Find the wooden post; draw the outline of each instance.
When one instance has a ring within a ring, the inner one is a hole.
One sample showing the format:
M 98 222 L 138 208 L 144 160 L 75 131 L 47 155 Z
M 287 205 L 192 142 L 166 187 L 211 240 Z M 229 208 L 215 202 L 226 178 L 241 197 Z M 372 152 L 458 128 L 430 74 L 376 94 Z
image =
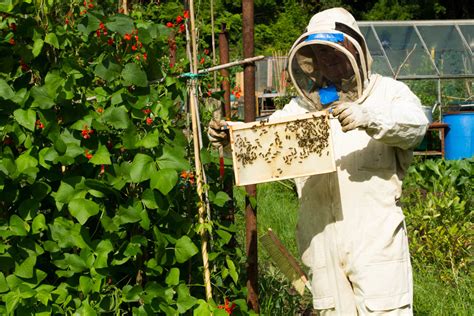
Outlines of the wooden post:
M 247 271 L 247 287 L 248 291 L 247 298 L 247 303 L 250 308 L 257 312 L 259 311 L 258 296 L 258 274 L 257 215 L 257 209 L 252 206 L 251 200 L 256 198 L 256 185 L 246 185 L 247 198 L 246 196 L 246 235 Z M 253 0 L 242 0 L 243 31 L 243 53 L 245 59 L 254 56 L 254 4 Z M 255 65 L 249 63 L 244 66 L 244 103 L 245 109 L 244 122 L 250 122 L 255 121 L 256 116 L 255 101 Z
M 230 92 L 229 69 L 222 69 L 220 72 L 223 78 L 222 84 L 222 88 L 224 91 L 224 103 L 223 112 L 226 120 L 231 120 Z M 220 64 L 224 64 L 229 63 L 229 55 L 228 34 L 226 29 L 226 25 L 224 22 L 221 26 L 221 31 L 219 34 L 219 44 Z

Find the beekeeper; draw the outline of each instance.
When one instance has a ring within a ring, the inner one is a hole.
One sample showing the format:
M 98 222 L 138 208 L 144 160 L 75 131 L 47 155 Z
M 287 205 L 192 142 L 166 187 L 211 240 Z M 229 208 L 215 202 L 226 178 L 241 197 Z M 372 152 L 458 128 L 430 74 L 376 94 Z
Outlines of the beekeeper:
M 281 110 L 274 113 L 269 119 L 325 109 L 329 109 L 333 117 L 330 121 L 337 171 L 330 173 L 295 179 L 300 203 L 297 237 L 303 263 L 310 268 L 314 308 L 324 315 L 367 315 L 372 314 L 395 315 L 412 315 L 412 274 L 404 216 L 399 202 L 403 177 L 412 158 L 412 149 L 423 139 L 428 123 L 419 100 L 405 84 L 390 78 L 371 73 L 372 60 L 365 41 L 352 15 L 343 8 L 334 8 L 318 13 L 312 17 L 304 33 L 296 41 L 290 51 L 288 68 L 291 79 L 299 95 Z M 227 134 L 220 129 L 222 122 L 211 121 L 208 132 L 211 142 L 218 145 L 228 142 Z

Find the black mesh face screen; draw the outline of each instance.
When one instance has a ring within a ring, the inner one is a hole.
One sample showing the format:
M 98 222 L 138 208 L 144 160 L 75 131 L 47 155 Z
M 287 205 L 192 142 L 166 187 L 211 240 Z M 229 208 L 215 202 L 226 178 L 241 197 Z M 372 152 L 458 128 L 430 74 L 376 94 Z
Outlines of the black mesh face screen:
M 363 37 L 358 33 L 350 27 L 342 23 L 338 22 L 336 22 L 336 30 L 346 34 L 350 36 L 356 40 L 359 44 L 360 46 L 363 51 L 365 62 L 367 69 L 366 68 L 367 73 L 369 71 L 368 67 L 367 56 L 365 41 Z

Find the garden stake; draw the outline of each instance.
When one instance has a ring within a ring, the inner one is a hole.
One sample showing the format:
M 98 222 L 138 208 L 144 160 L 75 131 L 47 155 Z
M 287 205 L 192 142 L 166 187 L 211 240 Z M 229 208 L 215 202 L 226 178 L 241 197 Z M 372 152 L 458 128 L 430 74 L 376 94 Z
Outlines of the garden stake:
M 247 197 L 246 198 L 246 244 L 247 264 L 246 268 L 247 272 L 247 286 L 248 290 L 247 299 L 247 305 L 252 309 L 258 313 L 259 312 L 258 293 L 258 265 L 257 220 L 257 207 L 252 205 L 251 200 L 256 198 L 257 191 L 255 184 L 246 186 Z M 254 4 L 253 0 L 242 0 L 242 7 L 243 37 L 243 54 L 244 58 L 251 58 L 254 54 Z M 250 122 L 255 121 L 256 112 L 255 105 L 255 64 L 246 64 L 244 68 L 244 111 L 245 113 L 244 118 L 245 122 Z
M 196 173 L 197 192 L 199 197 L 199 211 L 198 209 L 199 222 L 202 226 L 200 231 L 201 241 L 201 249 L 204 273 L 204 281 L 207 301 L 212 300 L 212 292 L 210 276 L 209 261 L 207 249 L 208 239 L 208 235 L 204 227 L 206 213 L 205 206 L 205 202 L 203 198 L 203 192 L 202 165 L 200 159 L 200 144 L 198 134 L 198 130 L 201 126 L 198 126 L 197 107 L 196 77 L 191 80 L 190 102 L 193 136 L 194 153 Z M 192 66 L 192 72 L 197 75 L 198 62 L 197 59 L 196 36 L 195 31 L 194 8 L 194 1 L 190 0 L 189 3 L 190 12 L 191 30 Z

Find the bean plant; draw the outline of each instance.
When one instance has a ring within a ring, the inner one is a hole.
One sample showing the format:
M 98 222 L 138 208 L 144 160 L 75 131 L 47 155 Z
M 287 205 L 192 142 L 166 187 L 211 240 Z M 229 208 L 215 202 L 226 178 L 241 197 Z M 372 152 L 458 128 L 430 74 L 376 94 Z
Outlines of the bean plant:
M 17 315 L 95 315 L 99 314 L 168 315 L 188 314 L 207 315 L 248 314 L 240 272 L 242 257 L 239 248 L 228 245 L 235 231 L 234 224 L 219 220 L 230 197 L 220 189 L 218 157 L 203 148 L 202 154 L 206 169 L 209 206 L 213 211 L 204 225 L 198 225 L 196 185 L 187 103 L 187 79 L 179 75 L 188 71 L 184 43 L 189 12 L 182 9 L 173 16 L 154 18 L 157 4 L 135 5 L 129 16 L 119 9 L 118 1 L 8 0 L 0 4 L 0 314 Z M 214 300 L 205 301 L 199 233 L 204 229 L 211 237 L 209 252 Z

